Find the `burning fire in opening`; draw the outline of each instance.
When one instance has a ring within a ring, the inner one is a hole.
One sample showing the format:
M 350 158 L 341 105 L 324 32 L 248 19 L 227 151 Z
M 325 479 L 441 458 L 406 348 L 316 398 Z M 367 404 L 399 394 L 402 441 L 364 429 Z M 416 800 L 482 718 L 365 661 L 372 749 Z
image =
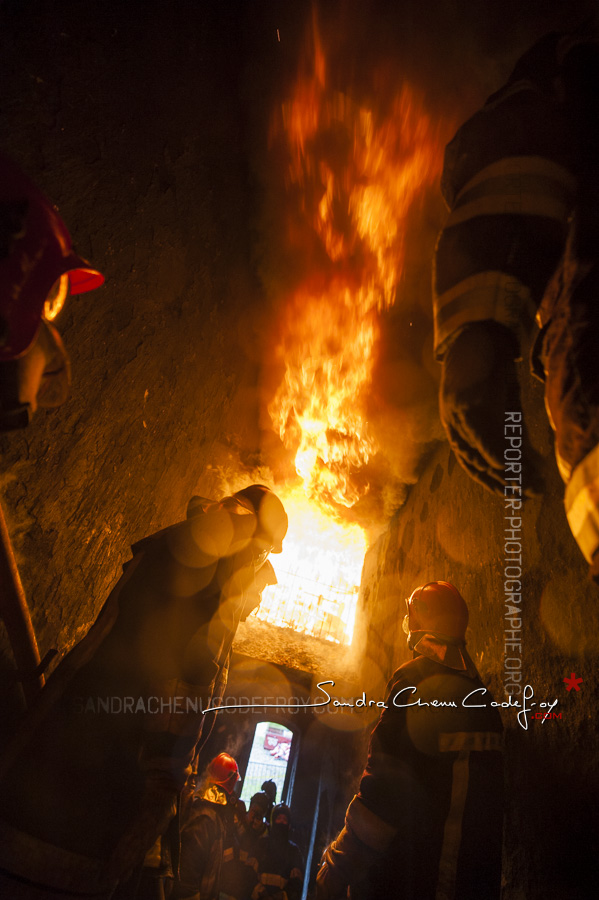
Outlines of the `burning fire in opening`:
M 351 644 L 353 634 L 362 563 L 366 549 L 366 535 L 358 525 L 338 522 L 306 496 L 302 487 L 278 492 L 289 514 L 289 531 L 284 542 L 282 554 L 272 559 L 279 583 L 266 589 L 255 615 L 263 621 L 337 643 Z
M 433 125 L 415 91 L 407 83 L 400 86 L 385 118 L 327 86 L 325 58 L 314 21 L 312 72 L 297 79 L 293 93 L 273 127 L 273 139 L 284 139 L 288 155 L 287 187 L 299 202 L 292 232 L 298 240 L 298 218 L 306 224 L 304 235 L 316 235 L 326 266 L 303 282 L 287 305 L 277 351 L 286 373 L 268 409 L 273 425 L 286 447 L 295 451 L 295 467 L 303 487 L 284 498 L 292 529 L 285 542 L 285 555 L 276 569 L 280 584 L 270 590 L 258 613 L 261 619 L 342 643 L 351 643 L 356 602 L 367 537 L 359 526 L 342 525 L 338 511 L 351 509 L 369 490 L 365 468 L 378 449 L 367 419 L 366 402 L 372 382 L 380 312 L 393 304 L 404 266 L 407 213 L 415 200 L 435 181 L 441 171 L 442 145 L 438 128 Z

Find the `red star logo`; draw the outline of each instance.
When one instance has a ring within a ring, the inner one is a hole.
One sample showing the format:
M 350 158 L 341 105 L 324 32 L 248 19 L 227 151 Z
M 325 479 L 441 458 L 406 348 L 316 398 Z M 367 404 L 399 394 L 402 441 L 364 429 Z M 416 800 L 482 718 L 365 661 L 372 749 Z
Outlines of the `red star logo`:
M 567 690 L 570 691 L 573 689 L 577 691 L 581 691 L 579 685 L 583 682 L 583 678 L 577 678 L 574 672 L 572 672 L 569 678 L 567 677 L 563 679 L 563 680 L 567 687 Z

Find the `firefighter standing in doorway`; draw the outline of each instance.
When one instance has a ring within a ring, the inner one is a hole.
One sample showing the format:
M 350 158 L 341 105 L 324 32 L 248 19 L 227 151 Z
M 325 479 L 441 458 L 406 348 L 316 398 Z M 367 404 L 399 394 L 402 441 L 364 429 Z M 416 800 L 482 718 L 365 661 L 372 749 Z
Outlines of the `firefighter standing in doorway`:
M 291 820 L 290 808 L 284 803 L 279 803 L 272 809 L 270 821 L 270 830 L 267 838 L 256 845 L 258 866 L 258 881 L 251 895 L 253 900 L 300 900 L 303 884 L 303 860 L 298 846 L 289 839 Z
M 500 895 L 502 832 L 502 722 L 464 645 L 469 610 L 455 586 L 440 580 L 418 587 L 408 600 L 404 626 L 414 658 L 400 667 L 390 679 L 387 706 L 372 734 L 367 762 L 358 793 L 348 806 L 344 829 L 326 850 L 317 877 L 317 900 L 338 900 L 347 896 L 348 886 L 352 900 L 455 900 L 497 900 Z
M 251 900 L 252 891 L 258 882 L 259 873 L 258 860 L 262 857 L 261 850 L 268 837 L 268 829 L 266 821 L 271 807 L 271 802 L 267 793 L 262 790 L 251 797 L 247 815 L 245 833 L 241 839 L 241 859 L 245 866 L 244 881 L 244 888 L 240 900 Z

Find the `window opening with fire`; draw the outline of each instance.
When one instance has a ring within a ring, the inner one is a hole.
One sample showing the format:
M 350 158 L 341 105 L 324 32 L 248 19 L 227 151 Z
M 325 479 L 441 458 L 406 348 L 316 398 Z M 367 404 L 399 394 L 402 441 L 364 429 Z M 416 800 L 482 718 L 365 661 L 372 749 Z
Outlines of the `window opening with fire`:
M 249 801 L 254 794 L 260 791 L 264 781 L 272 779 L 277 786 L 277 802 L 281 802 L 283 798 L 283 792 L 293 738 L 293 732 L 279 723 L 263 721 L 256 725 L 250 756 L 243 783 L 243 787 L 240 797 L 249 807 Z
M 274 357 L 281 366 L 281 378 L 267 406 L 272 426 L 293 461 L 299 487 L 280 495 L 286 508 L 290 525 L 281 556 L 271 559 L 280 584 L 265 590 L 255 618 L 348 647 L 352 643 L 360 579 L 368 538 L 357 522 L 365 520 L 364 510 L 383 521 L 393 485 L 376 473 L 388 472 L 395 484 L 402 480 L 380 446 L 380 434 L 390 434 L 380 387 L 375 383 L 382 330 L 382 314 L 407 295 L 406 260 L 410 216 L 417 213 L 428 191 L 435 189 L 442 167 L 445 129 L 451 124 L 429 114 L 419 92 L 402 79 L 389 86 L 388 100 L 377 109 L 369 108 L 365 91 L 360 98 L 339 90 L 337 79 L 332 79 L 315 13 L 306 55 L 299 63 L 297 77 L 283 102 L 273 112 L 268 138 L 286 164 L 281 186 L 285 191 L 285 214 L 294 227 L 281 227 L 281 237 L 292 233 L 294 261 L 298 275 L 290 284 L 273 323 Z M 378 73 L 376 94 L 388 77 Z
M 366 535 L 360 526 L 335 519 L 329 512 L 308 499 L 301 489 L 276 489 L 286 508 L 289 518 L 289 529 L 283 543 L 283 552 L 271 558 L 279 584 L 264 589 L 261 602 L 253 616 L 261 621 L 335 643 L 349 646 L 352 642 L 361 574 L 366 548 Z

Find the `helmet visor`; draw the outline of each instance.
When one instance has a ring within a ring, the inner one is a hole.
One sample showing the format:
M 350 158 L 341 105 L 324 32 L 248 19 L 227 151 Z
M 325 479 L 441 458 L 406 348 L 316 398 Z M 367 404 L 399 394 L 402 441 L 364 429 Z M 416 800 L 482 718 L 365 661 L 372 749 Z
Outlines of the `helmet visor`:
M 405 599 L 406 609 L 406 613 L 403 619 L 402 625 L 402 629 L 405 634 L 408 635 L 410 634 L 409 616 L 410 614 L 410 603 L 408 598 Z
M 67 298 L 69 291 L 69 276 L 65 272 L 54 284 L 48 294 L 44 303 L 44 307 L 43 314 L 46 321 L 53 321 L 61 311 Z

